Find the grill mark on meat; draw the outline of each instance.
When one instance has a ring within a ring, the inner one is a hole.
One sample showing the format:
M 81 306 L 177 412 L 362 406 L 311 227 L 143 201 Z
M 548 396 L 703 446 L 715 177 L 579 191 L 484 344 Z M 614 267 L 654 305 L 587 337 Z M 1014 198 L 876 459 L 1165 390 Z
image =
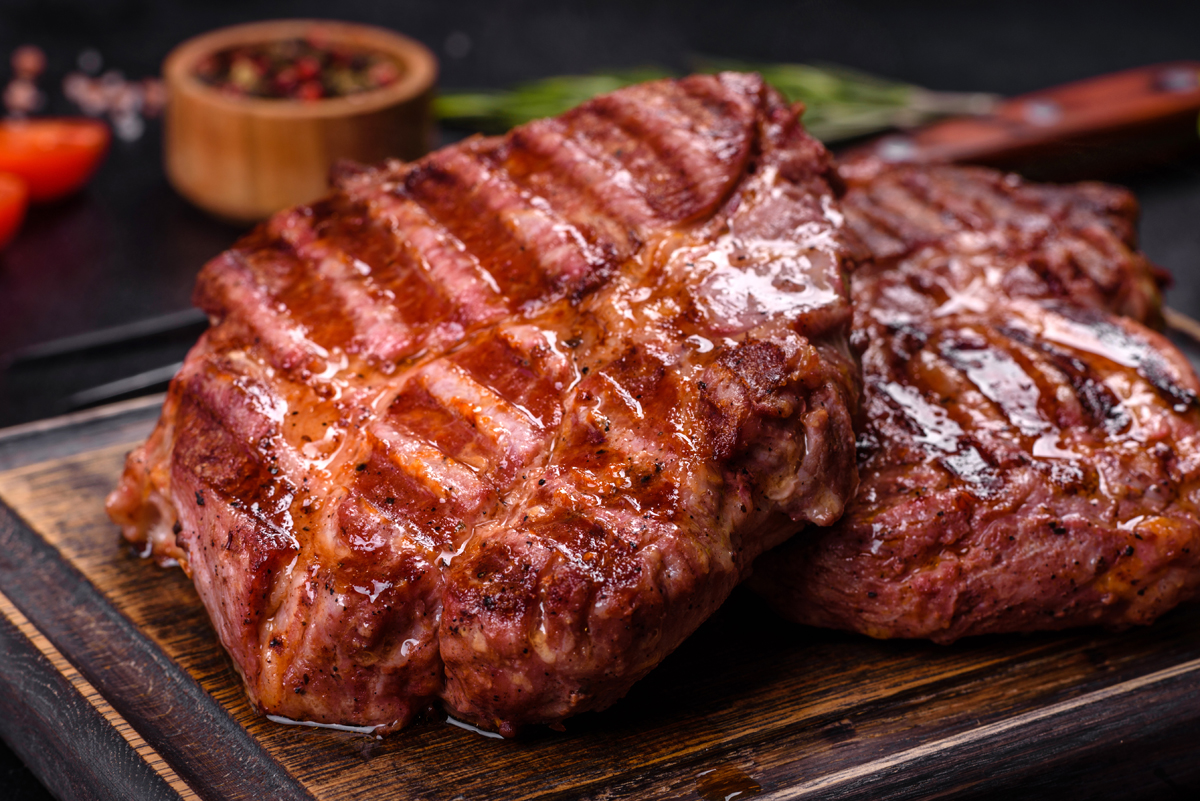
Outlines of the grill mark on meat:
M 528 639 L 520 643 L 519 661 L 550 666 L 571 686 L 575 704 L 610 693 L 622 674 L 644 675 L 658 660 L 652 656 L 670 635 L 664 623 L 675 616 L 694 614 L 695 594 L 707 572 L 733 571 L 719 545 L 683 535 L 673 523 L 649 519 L 627 509 L 591 508 L 579 513 L 562 513 L 539 520 L 510 535 L 490 538 L 470 562 L 479 578 L 452 597 L 456 603 L 448 610 L 451 635 L 492 617 L 520 620 Z M 527 691 L 538 715 L 561 715 L 561 701 L 543 699 L 532 684 Z M 618 666 L 606 674 L 590 675 L 585 666 L 596 661 Z M 581 639 L 580 632 L 602 634 Z M 502 685 L 495 689 L 512 692 Z
M 984 230 L 994 225 L 985 208 L 981 208 L 974 191 L 966 192 L 946 191 L 943 182 L 930 180 L 929 173 L 914 171 L 898 177 L 897 185 L 912 195 L 909 205 L 929 207 L 927 211 L 916 218 L 929 220 L 928 230 L 936 236 L 943 236 L 955 230 Z M 950 176 L 949 181 L 954 181 L 956 176 Z
M 848 217 L 849 225 L 862 239 L 876 259 L 887 259 L 900 257 L 920 249 L 924 245 L 935 239 L 935 234 L 913 224 L 905 214 L 905 209 L 896 209 L 888 200 L 898 196 L 907 198 L 906 206 L 920 206 L 900 187 L 879 185 L 867 188 L 848 199 L 847 211 L 853 211 Z M 915 216 L 918 220 L 925 212 L 916 212 Z
M 370 450 L 363 470 L 356 472 L 355 490 L 367 498 L 376 509 L 397 524 L 405 524 L 410 533 L 417 529 L 417 541 L 427 548 L 439 547 L 452 551 L 456 546 L 455 537 L 461 532 L 458 523 L 470 520 L 495 503 L 495 489 L 486 476 L 482 476 L 473 468 L 439 449 L 435 444 L 383 421 L 375 421 L 367 429 Z
M 962 428 L 940 407 L 927 402 L 918 388 L 892 381 L 885 381 L 870 385 L 889 400 L 893 410 L 898 413 L 898 420 L 928 452 L 955 453 L 961 449 L 966 436 Z
M 718 145 L 718 152 L 723 148 L 727 158 L 737 158 L 735 153 L 741 146 L 742 135 L 737 121 L 752 119 L 756 116 L 755 102 L 760 101 L 764 93 L 764 84 L 760 76 L 752 74 L 725 73 L 718 74 L 716 81 L 706 80 L 698 76 L 690 76 L 676 83 L 686 97 L 681 103 L 690 113 L 693 129 L 704 133 Z M 777 108 L 765 117 L 771 124 L 796 127 L 797 119 L 790 113 Z M 703 113 L 692 104 L 696 100 L 703 106 Z M 804 154 L 818 156 L 827 159 L 827 153 L 819 154 Z M 804 180 L 798 175 L 790 180 Z M 815 177 L 815 173 L 808 173 L 807 178 Z M 801 167 L 801 160 L 797 160 L 796 167 Z
M 505 167 L 514 182 L 528 191 L 540 196 L 582 232 L 588 241 L 616 260 L 627 258 L 641 245 L 645 230 L 657 217 L 645 200 L 645 191 L 637 186 L 622 162 L 595 148 L 587 149 L 576 139 L 563 121 L 556 119 L 536 121 L 514 132 L 505 155 Z
M 618 191 L 627 191 L 640 199 L 636 203 L 623 206 L 621 219 L 634 219 L 634 214 L 644 208 L 647 216 L 637 219 L 641 226 L 650 229 L 657 221 L 670 222 L 669 218 L 662 215 L 659 206 L 651 197 L 657 193 L 687 191 L 673 185 L 679 181 L 677 174 L 672 174 L 661 167 L 658 156 L 648 143 L 622 128 L 613 120 L 589 104 L 576 109 L 562 116 L 558 121 L 566 130 L 566 141 L 577 147 L 582 155 L 592 160 L 611 177 L 611 182 Z
M 395 354 L 394 358 L 411 355 L 430 334 L 430 329 L 439 325 L 445 325 L 459 314 L 456 301 L 447 296 L 442 286 L 432 280 L 427 265 L 392 232 L 391 226 L 373 217 L 369 204 L 355 204 L 354 213 L 340 209 L 330 212 L 330 216 L 316 223 L 315 228 L 319 237 L 356 264 L 372 297 L 390 309 L 390 317 L 411 330 L 411 344 L 403 351 Z M 466 305 L 476 306 L 487 305 L 481 300 L 474 300 L 469 291 L 461 301 Z
M 939 342 L 938 352 L 956 369 L 964 373 L 970 382 L 1002 411 L 1011 425 L 1024 436 L 1038 436 L 1048 431 L 1051 425 L 1041 416 L 1040 407 L 1042 396 L 1036 381 L 1010 354 L 992 347 L 990 342 L 972 331 L 961 331 Z
M 1103 290 L 1112 291 L 1120 270 L 1112 268 L 1113 260 L 1102 257 L 1090 241 L 1088 224 L 1072 226 L 1061 208 L 1046 202 L 1054 193 L 1033 191 L 1017 178 L 984 171 L 972 172 L 968 169 L 960 173 L 949 173 L 944 180 L 932 180 L 928 174 L 912 171 L 898 177 L 919 198 L 917 205 L 924 203 L 955 219 L 961 228 L 975 231 L 1004 230 L 1004 237 L 992 236 L 992 246 L 1015 258 L 1023 250 L 1029 252 L 1023 263 L 1047 284 L 1050 296 L 1067 296 L 1069 282 L 1085 275 Z M 928 229 L 937 237 L 947 234 L 931 224 Z M 1068 230 L 1067 236 L 1053 234 Z
M 930 367 L 927 374 L 943 398 L 950 399 L 950 410 L 966 409 L 955 413 L 965 427 L 973 430 L 998 470 L 1043 469 L 1066 491 L 1094 480 L 1094 471 L 1079 462 L 1081 455 L 1071 449 L 1070 436 L 1063 440 L 1063 433 L 1090 424 L 1088 405 L 1093 401 L 1067 390 L 1071 380 L 1055 362 L 1044 353 L 1005 336 L 1003 332 L 972 320 L 967 328 L 955 328 L 953 322 L 939 335 L 938 351 L 946 360 Z M 973 386 L 991 405 L 967 394 Z M 965 334 L 969 337 L 966 353 L 959 347 Z M 880 466 L 889 461 L 886 457 L 877 462 Z M 1073 463 L 1069 470 L 1064 459 Z
M 967 171 L 948 171 L 936 181 L 924 180 L 919 182 L 929 191 L 929 198 L 948 211 L 950 205 L 970 207 L 973 213 L 957 217 L 962 222 L 972 218 L 977 224 L 971 228 L 1010 228 L 1039 233 L 1044 231 L 1047 218 L 1045 205 L 1033 202 L 1023 206 L 1016 201 L 1012 190 L 1015 180 L 1011 181 L 999 173 L 984 171 L 971 172 Z M 901 181 L 919 180 L 912 172 L 901 175 Z
M 598 98 L 577 115 L 567 114 L 568 124 L 576 122 L 577 117 L 595 115 L 618 126 L 632 141 L 644 143 L 654 154 L 650 159 L 639 153 L 640 148 L 629 152 L 619 143 L 607 143 L 609 151 L 619 156 L 646 191 L 646 200 L 665 221 L 683 221 L 710 212 L 726 195 L 732 186 L 729 176 L 739 174 L 749 156 L 752 135 L 744 100 L 740 109 L 743 113 L 720 118 L 706 114 L 699 119 L 688 111 L 704 104 L 688 103 L 687 81 L 682 81 L 672 92 L 663 94 L 643 92 L 634 87 L 627 93 L 616 93 Z M 589 139 L 600 133 L 612 136 L 610 126 L 579 125 Z M 728 101 L 735 102 L 732 92 Z
M 458 239 L 415 201 L 405 196 L 394 182 L 376 178 L 376 182 L 363 185 L 352 183 L 346 190 L 349 197 L 366 203 L 373 223 L 394 238 L 400 258 L 396 260 L 396 279 L 386 273 L 381 277 L 400 301 L 398 309 L 429 309 L 424 295 L 405 296 L 410 274 L 422 286 L 429 286 L 436 297 L 436 306 L 447 309 L 441 324 L 434 328 L 425 343 L 427 347 L 445 347 L 460 339 L 466 330 L 499 319 L 510 309 L 510 301 L 502 295 L 496 281 Z M 385 174 L 391 178 L 398 167 L 394 167 Z
M 434 155 L 408 175 L 405 189 L 469 249 L 498 284 L 503 294 L 519 304 L 581 289 L 596 278 L 593 274 L 610 266 L 605 254 L 590 246 L 575 227 L 559 217 L 544 199 L 521 191 L 498 165 L 497 147 L 482 147 L 474 154 L 450 149 Z
M 1040 255 L 1033 255 L 1024 262 L 1046 285 L 1051 296 L 1068 296 L 1070 292 L 1070 287 L 1054 269 L 1048 259 Z
M 967 485 L 970 492 L 982 499 L 988 499 L 998 496 L 1003 484 L 1002 478 L 998 473 L 994 465 L 990 463 L 977 445 L 972 444 L 953 454 L 941 457 L 938 461 L 948 470 Z
M 235 438 L 253 448 L 259 460 L 269 461 L 274 475 L 293 476 L 305 474 L 314 463 L 322 462 L 327 455 L 327 447 L 312 445 L 316 433 L 321 432 L 322 439 L 330 427 L 336 428 L 341 414 L 306 385 L 286 381 L 241 351 L 233 351 L 224 355 L 196 361 L 179 375 L 189 395 L 205 399 L 209 407 L 221 411 L 221 419 Z M 309 411 L 304 419 L 288 414 L 288 408 L 301 405 Z
M 1174 411 L 1181 413 L 1196 402 L 1196 393 L 1179 385 L 1174 379 L 1170 368 L 1161 353 L 1144 340 L 1130 335 L 1127 330 L 1096 310 L 1060 304 L 1054 308 L 1060 315 L 1079 327 L 1068 332 L 1067 342 L 1083 349 L 1127 367 L 1134 368 L 1161 393 L 1175 402 Z M 1047 332 L 1051 339 L 1058 339 L 1063 334 Z
M 206 266 L 198 283 L 196 304 L 218 322 L 229 319 L 232 327 L 242 329 L 240 340 L 247 344 L 261 344 L 272 364 L 285 372 L 321 373 L 325 368 L 329 353 L 309 340 L 286 312 L 279 311 L 264 288 L 259 285 L 249 267 L 237 251 L 228 251 Z
M 1003 479 L 1003 471 L 1039 466 L 1042 460 L 1080 460 L 1080 455 L 1061 442 L 1062 431 L 1083 425 L 1103 425 L 1116 431 L 1130 423 L 1125 408 L 1098 376 L 1086 377 L 1087 365 L 1082 361 L 1070 366 L 1082 391 L 1067 397 L 1063 391 L 1072 381 L 1055 359 L 1035 347 L 1023 346 L 1000 331 L 993 331 L 976 319 L 966 321 L 948 320 L 929 331 L 930 350 L 917 359 L 906 358 L 907 370 L 902 376 L 903 385 L 916 388 L 928 398 L 940 399 L 948 416 L 953 417 L 988 463 L 998 469 L 997 479 Z M 876 446 L 870 453 L 874 468 L 891 464 L 920 462 L 895 447 L 898 430 L 888 429 L 892 447 L 882 454 L 878 453 L 879 436 L 864 437 L 864 444 Z M 1057 482 L 1077 483 L 1086 477 L 1078 470 L 1054 462 L 1049 469 Z M 869 415 L 876 420 L 885 419 L 877 409 Z M 1035 343 L 1037 338 L 1022 337 L 1023 342 Z M 1065 351 L 1056 356 L 1072 359 Z M 1106 405 L 1104 392 L 1111 396 Z M 869 379 L 873 388 L 879 383 Z
M 1093 425 L 1101 426 L 1112 434 L 1118 434 L 1128 427 L 1130 419 L 1122 404 L 1115 395 L 1103 382 L 1088 363 L 1074 354 L 1030 332 L 1011 326 L 1001 326 L 998 330 L 1005 336 L 1014 341 L 1045 354 L 1060 371 L 1067 377 L 1076 396 Z
M 874 218 L 889 226 L 891 232 L 903 241 L 918 242 L 922 240 L 934 240 L 955 231 L 970 227 L 968 220 L 950 210 L 942 203 L 932 202 L 914 189 L 919 188 L 903 182 L 883 183 L 872 190 L 870 197 L 874 204 Z
M 369 278 L 371 266 L 340 249 L 327 240 L 316 239 L 310 220 L 304 219 L 297 224 L 288 226 L 279 233 L 292 245 L 298 255 L 314 268 L 314 292 L 329 297 L 331 303 L 343 310 L 354 335 L 340 342 L 348 353 L 359 353 L 376 362 L 391 362 L 414 353 L 420 345 L 422 332 L 418 326 L 409 326 L 392 303 L 394 292 L 381 293 Z
M 501 288 L 491 274 L 455 235 L 429 215 L 429 211 L 410 199 L 388 198 L 391 203 L 381 205 L 388 217 L 393 219 L 397 228 L 403 232 L 405 245 L 416 261 L 426 279 L 440 287 L 456 306 L 456 317 L 465 324 L 488 322 L 499 318 L 510 305 L 509 299 L 501 293 Z
M 229 363 L 214 365 L 209 361 L 185 377 L 184 412 L 193 426 L 177 454 L 203 486 L 223 492 L 222 502 L 238 504 L 260 521 L 281 533 L 291 529 L 290 509 L 297 488 L 278 465 L 296 470 L 298 462 L 278 440 L 279 424 L 264 412 L 261 397 L 270 391 L 251 385 L 243 376 L 232 378 Z M 279 451 L 285 452 L 281 460 Z
M 305 256 L 317 262 L 324 257 L 340 258 L 346 265 L 335 279 L 329 281 L 329 291 L 346 293 L 340 283 L 353 283 L 374 302 L 364 308 L 348 304 L 347 312 L 362 308 L 360 315 L 368 322 L 386 320 L 387 326 L 377 326 L 384 347 L 375 346 L 381 360 L 402 360 L 427 347 L 442 347 L 460 339 L 466 329 L 502 314 L 491 280 L 455 239 L 431 219 L 412 201 L 400 200 L 390 194 L 386 183 L 368 192 L 352 183 L 346 194 L 316 204 L 311 214 L 278 215 L 285 220 L 298 217 L 301 223 L 287 225 L 287 233 L 304 242 Z M 395 347 L 388 347 L 389 340 L 397 342 Z
M 965 483 L 969 491 L 981 498 L 989 498 L 995 494 L 1001 483 L 1000 477 L 976 441 L 943 409 L 926 401 L 919 389 L 908 385 L 890 382 L 871 385 L 883 393 L 898 415 L 894 420 L 908 431 L 914 442 L 931 455 L 947 470 Z
M 390 419 L 421 435 L 438 446 L 445 453 L 454 453 L 458 460 L 468 464 L 499 486 L 506 485 L 515 472 L 530 463 L 540 451 L 546 434 L 535 418 L 516 407 L 451 362 L 439 361 L 417 370 L 389 411 Z
M 897 235 L 886 219 L 881 219 L 877 213 L 860 200 L 861 207 L 854 216 L 848 219 L 849 227 L 868 252 L 872 254 L 876 263 L 885 264 L 890 260 L 900 257 L 910 250 L 909 245 Z
M 567 359 L 557 348 L 557 337 L 534 326 L 506 326 L 497 327 L 474 343 L 451 354 L 449 358 L 482 385 L 487 387 L 527 415 L 538 425 L 548 430 L 558 427 L 562 415 L 561 392 L 577 377 Z
M 1054 311 L 1061 316 L 1062 322 L 1037 334 L 1014 327 L 1002 327 L 1000 331 L 1013 340 L 1047 354 L 1069 377 L 1084 406 L 1095 421 L 1118 433 L 1130 423 L 1129 417 L 1110 389 L 1097 379 L 1087 360 L 1071 354 L 1061 346 L 1072 347 L 1122 366 L 1132 368 L 1162 396 L 1170 401 L 1174 412 L 1184 413 L 1198 401 L 1194 391 L 1180 385 L 1176 379 L 1177 370 L 1172 369 L 1159 350 L 1143 339 L 1131 335 L 1126 329 L 1098 311 L 1055 303 Z
M 290 335 L 298 341 L 305 340 L 314 344 L 323 355 L 344 349 L 345 345 L 353 341 L 356 333 L 353 317 L 347 313 L 341 298 L 329 291 L 328 283 L 310 261 L 297 251 L 284 239 L 273 236 L 271 247 L 243 253 L 242 259 L 259 287 L 268 294 L 268 304 L 278 309 L 292 321 Z

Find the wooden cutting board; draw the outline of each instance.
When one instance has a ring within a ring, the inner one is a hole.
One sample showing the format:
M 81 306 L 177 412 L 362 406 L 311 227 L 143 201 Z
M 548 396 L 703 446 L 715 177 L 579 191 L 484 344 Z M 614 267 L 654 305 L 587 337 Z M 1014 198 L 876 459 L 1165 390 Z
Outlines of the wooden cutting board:
M 746 592 L 739 594 L 613 709 L 568 721 L 565 733 L 544 729 L 514 741 L 489 738 L 436 719 L 387 738 L 270 722 L 252 710 L 192 588 L 180 570 L 163 570 L 131 553 L 103 512 L 103 497 L 115 484 L 125 453 L 150 430 L 159 408 L 153 398 L 0 433 L 0 733 L 56 794 L 63 798 L 344 799 L 780 799 L 982 797 L 1020 789 L 1021 798 L 1200 797 L 1200 643 L 1200 606 L 1181 608 L 1149 628 L 1118 634 L 1097 632 L 979 638 L 947 647 L 918 642 L 884 642 L 790 625 L 775 617 Z

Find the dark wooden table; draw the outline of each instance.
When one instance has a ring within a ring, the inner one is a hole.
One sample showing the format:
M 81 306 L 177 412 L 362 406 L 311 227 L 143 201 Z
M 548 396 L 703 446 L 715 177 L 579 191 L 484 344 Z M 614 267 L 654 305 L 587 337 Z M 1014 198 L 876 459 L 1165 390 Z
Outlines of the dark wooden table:
M 1016 0 L 1002 3 L 920 4 L 863 1 L 790 3 L 618 2 L 579 4 L 471 2 L 432 3 L 344 0 L 335 7 L 317 2 L 168 3 L 151 0 L 6 0 L 0 7 L 0 55 L 28 42 L 45 48 L 51 63 L 42 84 L 54 113 L 72 113 L 58 85 L 83 48 L 96 48 L 110 67 L 132 78 L 154 74 L 167 50 L 187 36 L 233 22 L 283 16 L 331 16 L 380 24 L 407 32 L 429 45 L 441 57 L 443 87 L 500 86 L 543 75 L 659 64 L 682 70 L 695 54 L 765 61 L 829 61 L 945 90 L 979 90 L 1011 95 L 1119 69 L 1165 60 L 1200 59 L 1200 5 L 1179 3 L 1063 2 Z M 57 206 L 34 210 L 18 240 L 0 256 L 0 354 L 59 337 L 186 308 L 196 270 L 236 238 L 239 229 L 204 217 L 172 192 L 161 173 L 159 124 L 153 120 L 138 142 L 117 142 L 96 180 L 84 194 Z M 1177 278 L 1167 302 L 1185 313 L 1200 318 L 1200 158 L 1121 177 L 1143 200 L 1143 249 Z M 0 427 L 62 413 L 72 392 L 179 359 L 190 343 L 185 336 L 138 349 L 98 352 L 89 357 L 0 372 Z M 0 798 L 44 798 L 46 793 L 8 750 L 0 746 Z

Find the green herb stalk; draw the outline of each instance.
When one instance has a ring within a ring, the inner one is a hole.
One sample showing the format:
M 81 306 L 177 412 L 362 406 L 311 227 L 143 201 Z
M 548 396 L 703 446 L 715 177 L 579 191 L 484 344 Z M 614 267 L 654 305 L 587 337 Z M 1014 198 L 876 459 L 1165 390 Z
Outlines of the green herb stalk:
M 706 60 L 699 65 L 702 73 L 724 70 L 757 71 L 790 101 L 805 103 L 804 124 L 813 135 L 828 143 L 895 128 L 908 128 L 948 115 L 988 113 L 999 100 L 990 94 L 937 92 L 841 67 L 800 64 L 752 64 L 723 60 Z M 594 96 L 636 83 L 671 76 L 667 70 L 650 67 L 641 69 L 584 76 L 557 76 L 524 83 L 507 90 L 448 93 L 436 98 L 434 109 L 439 118 L 452 124 L 496 133 L 537 118 L 555 116 Z

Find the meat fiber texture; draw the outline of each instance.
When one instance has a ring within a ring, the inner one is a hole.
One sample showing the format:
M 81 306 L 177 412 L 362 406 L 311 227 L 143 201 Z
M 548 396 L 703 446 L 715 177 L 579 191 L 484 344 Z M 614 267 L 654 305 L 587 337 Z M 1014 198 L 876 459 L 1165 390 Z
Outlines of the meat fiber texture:
M 1155 322 L 1161 310 L 1154 269 L 1135 249 L 1136 204 L 1126 191 L 1101 185 L 1041 186 L 983 168 L 888 168 L 852 181 L 844 206 L 851 226 L 875 257 L 853 277 L 855 340 L 863 353 L 865 425 L 859 439 L 861 488 L 839 525 L 793 541 L 759 561 L 754 587 L 786 616 L 807 624 L 858 631 L 876 637 L 926 637 L 943 643 L 974 634 L 1030 631 L 1096 624 L 1117 628 L 1149 622 L 1196 593 L 1200 578 L 1200 412 L 1196 400 L 1200 385 L 1188 362 L 1167 340 L 1130 316 Z
M 722 74 L 633 86 L 496 138 L 473 138 L 412 163 L 344 171 L 331 198 L 282 212 L 202 270 L 195 297 L 213 322 L 172 384 L 158 428 L 132 456 L 107 508 L 129 539 L 186 569 L 259 710 L 293 719 L 396 729 L 439 702 L 454 716 L 505 734 L 610 705 L 665 657 L 727 597 L 757 555 L 805 525 L 834 523 L 856 484 L 852 411 L 858 404 L 860 374 L 849 348 L 848 260 L 827 151 L 802 131 L 795 113 L 755 75 Z

